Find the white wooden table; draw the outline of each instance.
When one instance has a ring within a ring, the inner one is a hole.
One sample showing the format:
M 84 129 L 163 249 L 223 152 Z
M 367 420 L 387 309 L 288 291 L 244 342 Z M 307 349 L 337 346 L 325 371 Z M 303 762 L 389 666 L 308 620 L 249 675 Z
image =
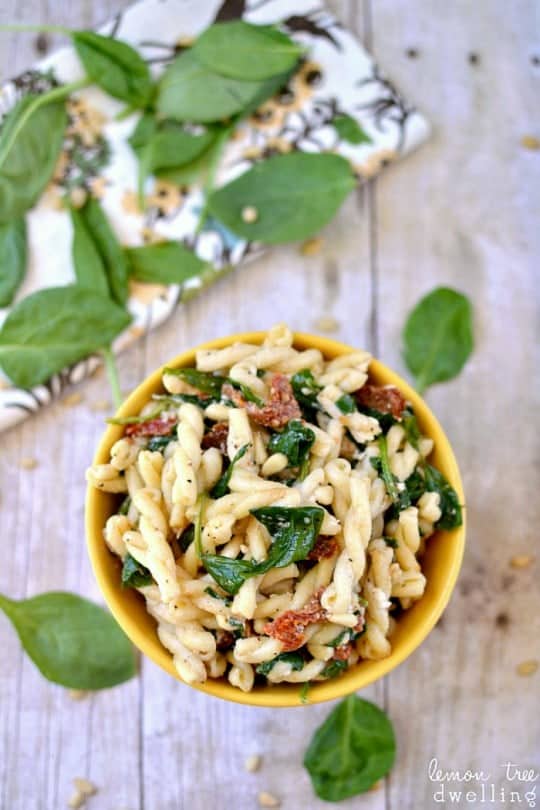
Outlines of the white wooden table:
M 538 563 L 522 571 L 511 568 L 510 557 L 538 548 L 538 425 L 534 425 L 537 372 L 534 275 L 540 254 L 540 153 L 521 146 L 523 135 L 539 136 L 540 28 L 535 0 L 433 2 L 381 0 L 335 0 L 331 6 L 362 38 L 401 87 L 431 118 L 436 130 L 430 143 L 350 199 L 326 232 L 324 249 L 317 257 L 302 257 L 296 246 L 280 248 L 217 283 L 200 298 L 187 304 L 163 327 L 120 359 L 122 382 L 126 390 L 179 350 L 220 334 L 269 326 L 279 317 L 298 330 L 311 331 L 320 315 L 333 315 L 340 323 L 336 338 L 368 349 L 402 372 L 399 335 L 406 313 L 424 292 L 444 283 L 470 294 L 476 313 L 476 351 L 464 374 L 454 382 L 429 391 L 428 399 L 448 431 L 460 460 L 469 506 L 468 550 L 458 587 L 442 620 L 421 648 L 395 672 L 362 694 L 384 706 L 395 723 L 399 747 L 396 767 L 380 789 L 343 803 L 344 810 L 425 810 L 438 806 L 426 769 L 434 756 L 444 768 L 485 770 L 498 790 L 504 783 L 501 762 L 539 766 L 538 705 L 540 674 L 519 678 L 515 667 L 524 660 L 540 658 Z M 138 679 L 75 703 L 65 690 L 45 682 L 23 653 L 9 624 L 0 617 L 0 807 L 4 810 L 58 810 L 66 806 L 75 775 L 89 778 L 100 787 L 88 810 L 248 810 L 257 806 L 256 793 L 265 789 L 280 797 L 285 810 L 328 807 L 315 798 L 301 760 L 311 734 L 327 714 L 331 705 L 276 711 L 225 704 L 181 685 L 144 659 Z M 72 409 L 57 403 L 1 438 L 0 591 L 17 598 L 53 589 L 68 589 L 99 599 L 85 550 L 83 526 L 84 472 L 104 423 L 92 405 L 109 394 L 103 376 L 79 386 L 84 401 Z M 78 0 L 73 3 L 2 0 L 0 22 L 53 22 L 78 27 L 98 24 L 120 8 L 120 0 Z M 0 35 L 0 64 L 6 77 L 28 66 L 36 58 L 35 35 Z M 463 797 L 447 807 L 526 807 L 504 800 L 476 805 Z M 263 755 L 263 768 L 255 775 L 243 771 L 244 757 L 254 752 Z M 21 459 L 30 455 L 40 462 L 35 470 L 21 469 Z

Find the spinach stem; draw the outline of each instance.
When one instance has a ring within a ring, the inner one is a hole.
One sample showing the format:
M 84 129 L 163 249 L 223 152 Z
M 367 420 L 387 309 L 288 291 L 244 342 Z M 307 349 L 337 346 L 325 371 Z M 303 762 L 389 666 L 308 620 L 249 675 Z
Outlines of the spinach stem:
M 110 346 L 108 346 L 102 349 L 102 353 L 105 363 L 107 373 L 111 389 L 114 407 L 117 411 L 122 403 L 122 395 L 119 380 L 118 370 L 114 354 Z
M 235 127 L 229 126 L 224 129 L 217 138 L 212 159 L 209 166 L 207 177 L 203 190 L 204 198 L 204 202 L 195 230 L 195 234 L 199 234 L 207 218 L 208 206 L 208 199 L 214 187 L 216 174 L 226 143 Z
M 40 31 L 38 32 L 58 33 L 66 35 L 70 35 L 72 33 L 70 29 L 64 26 L 51 24 L 5 24 L 0 26 L 0 31 L 29 32 Z
M 90 79 L 85 78 L 56 88 L 42 95 L 36 97 L 34 101 L 26 108 L 14 126 L 0 153 L 0 165 L 5 159 L 6 155 L 8 155 L 19 133 L 33 113 L 42 106 L 62 99 L 73 92 L 82 88 L 90 84 Z

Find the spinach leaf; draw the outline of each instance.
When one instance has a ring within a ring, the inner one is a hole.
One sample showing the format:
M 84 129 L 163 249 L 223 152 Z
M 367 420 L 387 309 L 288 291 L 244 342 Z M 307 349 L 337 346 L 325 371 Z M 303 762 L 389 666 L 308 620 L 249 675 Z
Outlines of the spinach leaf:
M 49 592 L 26 600 L 14 601 L 0 594 L 0 608 L 12 623 L 26 652 L 47 679 L 71 689 L 94 690 L 110 687 L 132 678 L 136 673 L 135 658 L 131 644 L 111 615 L 95 604 L 74 594 L 62 592 Z
M 294 374 L 291 379 L 291 384 L 296 400 L 302 408 L 308 421 L 312 421 L 316 411 L 321 408 L 317 399 L 318 393 L 323 389 L 316 382 L 310 369 L 304 369 Z
M 391 473 L 388 456 L 386 437 L 381 434 L 377 440 L 380 454 L 379 457 L 372 457 L 371 460 L 372 465 L 377 471 L 381 477 L 385 485 L 387 493 L 391 498 L 394 504 L 399 504 L 403 494 L 398 490 L 396 477 Z
M 202 563 L 207 571 L 226 592 L 233 594 L 237 593 L 241 586 L 248 578 L 265 573 L 272 568 L 285 566 L 292 562 L 305 559 L 312 548 L 319 533 L 324 514 L 320 507 L 299 507 L 295 508 L 279 507 L 264 507 L 251 512 L 268 529 L 273 541 L 266 560 L 259 562 L 253 560 L 233 559 L 218 555 L 200 554 Z
M 127 139 L 128 142 L 139 159 L 143 149 L 152 139 L 158 130 L 159 122 L 155 115 L 145 110 L 139 118 L 135 127 L 131 134 Z
M 111 296 L 119 305 L 125 305 L 128 295 L 128 264 L 125 254 L 111 228 L 107 218 L 98 200 L 89 196 L 84 206 L 78 210 L 79 214 L 84 222 L 88 233 L 91 237 L 105 269 Z
M 220 594 L 210 587 L 205 588 L 205 592 L 213 598 L 222 601 L 225 605 L 230 605 L 232 601 L 230 597 L 226 596 L 227 595 Z
M 333 710 L 322 725 L 317 729 L 305 754 L 304 765 L 308 771 L 316 794 L 325 801 L 339 801 L 369 790 L 374 783 L 386 775 L 394 763 L 396 746 L 393 728 L 386 714 L 373 704 L 351 694 Z
M 462 525 L 462 509 L 456 492 L 441 472 L 429 464 L 425 464 L 423 470 L 424 470 L 425 484 L 426 491 L 438 492 L 440 496 L 440 506 L 442 513 L 441 518 L 435 523 L 435 528 L 451 529 Z
M 342 674 L 348 667 L 347 661 L 337 659 L 333 659 L 328 662 L 321 672 L 321 676 L 326 679 L 330 679 L 338 676 Z
M 473 350 L 472 308 L 469 299 L 464 295 L 452 289 L 440 287 L 423 297 L 410 314 L 403 330 L 404 359 L 411 373 L 415 376 L 417 390 L 422 394 L 429 385 L 451 379 L 459 373 Z
M 384 536 L 384 541 L 387 546 L 397 550 L 398 547 L 398 542 L 395 538 L 385 537 Z
M 277 662 L 289 663 L 291 666 L 293 671 L 300 671 L 305 666 L 305 661 L 302 654 L 297 651 L 292 652 L 286 652 L 279 654 L 271 660 L 263 662 L 256 667 L 256 673 L 267 676 Z
M 426 489 L 426 484 L 425 479 L 422 473 L 422 467 L 420 466 L 406 479 L 405 483 L 410 502 L 413 504 L 417 502 Z
M 270 453 L 282 453 L 287 456 L 289 463 L 292 467 L 296 467 L 304 463 L 309 457 L 309 452 L 315 440 L 315 433 L 298 420 L 291 420 L 283 431 L 272 434 L 268 443 L 268 449 Z
M 141 282 L 167 285 L 172 284 L 181 284 L 188 279 L 198 275 L 208 265 L 198 258 L 195 253 L 184 246 L 180 241 L 167 241 L 138 247 L 124 249 L 128 262 L 130 276 Z
M 344 630 L 330 642 L 326 642 L 326 646 L 330 647 L 335 648 L 350 642 L 357 636 L 352 629 L 348 628 Z
M 388 431 L 393 425 L 398 423 L 398 420 L 390 413 L 384 413 L 368 406 L 358 404 L 358 408 L 359 412 L 376 419 L 379 423 L 384 434 L 388 432 Z
M 162 452 L 170 443 L 170 442 L 175 440 L 177 436 L 176 431 L 173 430 L 170 435 L 160 436 L 156 436 L 150 437 L 146 448 L 150 451 L 155 451 Z
M 243 396 L 246 401 L 251 402 L 255 404 L 260 408 L 264 407 L 264 401 L 255 394 L 248 386 L 228 377 L 227 382 L 242 393 Z
M 215 132 L 209 129 L 204 133 L 197 135 L 187 132 L 182 126 L 175 122 L 163 122 L 150 136 L 145 144 L 139 150 L 139 190 L 142 197 L 144 182 L 148 175 L 153 174 L 160 176 L 161 172 L 173 171 L 189 164 L 206 152 L 216 137 Z
M 124 559 L 121 578 L 122 586 L 133 588 L 143 587 L 153 584 L 153 579 L 149 570 L 128 553 Z
M 341 412 L 345 414 L 349 414 L 357 411 L 357 407 L 356 400 L 350 394 L 344 393 L 335 403 L 336 405 Z
M 225 377 L 206 372 L 200 371 L 194 368 L 182 367 L 184 368 L 170 368 L 166 367 L 162 373 L 176 376 L 185 381 L 186 383 L 202 392 L 218 399 L 221 397 L 221 391 L 223 384 L 228 381 Z
M 165 71 L 159 83 L 156 107 L 159 116 L 182 122 L 209 123 L 229 118 L 241 112 L 250 104 L 260 97 L 262 87 L 261 83 L 230 78 L 217 74 L 199 61 L 191 49 L 180 54 Z
M 77 209 L 70 207 L 70 213 L 73 229 L 72 253 L 75 276 L 79 286 L 93 291 L 106 297 L 110 295 L 107 273 L 104 263 L 90 232 L 88 231 L 84 215 Z
M 420 430 L 414 413 L 411 408 L 407 407 L 403 412 L 401 422 L 405 432 L 407 440 L 411 446 L 418 450 L 420 438 L 421 438 Z
M 17 219 L 36 203 L 53 174 L 62 145 L 67 124 L 67 115 L 64 103 L 56 99 L 61 95 L 66 95 L 68 91 L 63 86 L 41 96 L 30 94 L 21 98 L 7 116 L 0 131 L 0 223 L 10 223 Z
M 184 553 L 189 547 L 194 539 L 195 530 L 195 526 L 191 523 L 182 533 L 179 539 L 180 548 Z
M 229 484 L 235 465 L 247 452 L 249 445 L 247 444 L 240 448 L 231 461 L 227 469 L 217 482 L 211 491 L 211 496 L 216 499 L 225 495 L 229 488 Z
M 355 185 L 355 179 L 348 161 L 338 155 L 293 152 L 274 156 L 255 165 L 243 174 L 210 195 L 208 202 L 208 211 L 233 232 L 251 241 L 275 244 L 304 239 L 314 234 L 330 221 L 345 198 Z M 255 208 L 258 217 L 253 221 L 245 221 L 242 214 L 246 208 Z
M 253 25 L 240 19 L 228 22 L 216 23 L 205 30 L 199 37 L 193 47 L 193 52 L 197 59 L 208 68 L 223 76 L 244 80 L 248 77 L 252 81 L 265 79 L 290 70 L 295 66 L 302 52 L 302 48 L 294 42 L 289 37 L 272 26 L 264 25 Z
M 148 66 L 136 50 L 122 41 L 90 31 L 68 32 L 72 39 L 76 51 L 90 79 L 110 95 L 126 102 L 135 107 L 145 107 L 151 99 L 153 85 Z
M 165 395 L 154 395 L 153 399 L 161 402 L 164 406 L 171 406 L 176 407 L 181 404 L 186 403 L 193 404 L 203 409 L 213 402 L 219 401 L 219 397 L 203 397 L 192 394 L 169 394 Z
M 5 307 L 10 305 L 17 291 L 25 276 L 27 259 L 27 245 L 26 226 L 24 217 L 20 216 L 5 224 L 0 224 L 0 307 Z
M 342 114 L 335 117 L 331 122 L 341 139 L 349 143 L 357 145 L 363 143 L 371 143 L 372 140 L 353 117 L 347 114 Z
M 127 515 L 131 504 L 131 498 L 129 495 L 124 498 L 118 510 L 118 514 L 123 515 Z
M 245 638 L 246 629 L 246 625 L 245 620 L 239 619 L 231 615 L 227 620 L 230 627 L 233 627 L 232 632 L 235 639 L 241 638 Z
M 28 388 L 44 382 L 57 372 L 109 344 L 131 321 L 129 314 L 111 301 L 95 293 L 73 285 L 41 290 L 26 297 L 13 308 L 0 330 L 0 366 L 17 387 Z

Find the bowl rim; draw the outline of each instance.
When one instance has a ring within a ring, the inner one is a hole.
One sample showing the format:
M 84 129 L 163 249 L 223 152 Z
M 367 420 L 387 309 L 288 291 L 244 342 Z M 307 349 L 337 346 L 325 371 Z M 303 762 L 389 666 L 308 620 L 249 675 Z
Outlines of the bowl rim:
M 177 673 L 170 652 L 163 647 L 156 637 L 150 638 L 147 632 L 138 626 L 125 603 L 120 583 L 110 581 L 106 574 L 104 558 L 114 556 L 106 547 L 102 536 L 103 526 L 98 518 L 100 492 L 88 483 L 85 502 L 86 545 L 95 578 L 110 611 L 136 648 L 180 682 L 212 696 L 246 705 L 269 707 L 289 707 L 319 703 L 340 698 L 366 687 L 388 674 L 407 659 L 429 634 L 442 614 L 452 594 L 461 566 L 464 552 L 466 531 L 466 508 L 462 483 L 456 458 L 443 428 L 423 398 L 397 373 L 373 357 L 370 362 L 369 373 L 384 379 L 384 384 L 396 385 L 411 404 L 422 422 L 429 421 L 431 429 L 428 434 L 435 442 L 438 452 L 445 458 L 446 476 L 456 491 L 463 508 L 463 525 L 452 530 L 453 551 L 444 584 L 438 591 L 431 604 L 388 657 L 377 661 L 364 661 L 350 668 L 343 676 L 314 684 L 305 703 L 300 696 L 300 684 L 261 686 L 247 693 L 221 679 L 208 679 L 204 684 L 186 684 Z M 123 402 L 115 415 L 121 417 L 138 412 L 151 395 L 161 388 L 164 367 L 180 367 L 194 362 L 195 352 L 202 349 L 220 349 L 238 342 L 261 344 L 268 333 L 264 331 L 237 333 L 208 341 L 186 350 L 159 367 L 142 381 Z M 302 348 L 317 348 L 329 359 L 357 350 L 349 345 L 330 338 L 299 332 L 293 332 L 293 345 Z M 103 463 L 109 459 L 110 449 L 122 434 L 122 427 L 109 424 L 99 442 L 92 464 Z

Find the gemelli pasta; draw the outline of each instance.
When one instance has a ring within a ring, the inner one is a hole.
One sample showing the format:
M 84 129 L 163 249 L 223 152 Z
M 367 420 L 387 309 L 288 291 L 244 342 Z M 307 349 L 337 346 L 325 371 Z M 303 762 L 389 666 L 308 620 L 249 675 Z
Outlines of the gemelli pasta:
M 112 421 L 125 425 L 124 434 L 111 448 L 109 463 L 92 466 L 86 476 L 93 488 L 118 495 L 118 508 L 104 526 L 104 539 L 111 552 L 122 560 L 122 585 L 138 589 L 156 623 L 159 640 L 171 653 L 180 678 L 191 684 L 224 677 L 240 690 L 249 691 L 258 683 L 303 683 L 336 677 L 361 659 L 379 659 L 390 655 L 394 614 L 409 607 L 424 594 L 426 580 L 419 563 L 426 539 L 439 527 L 450 528 L 462 522 L 457 495 L 439 471 L 427 462 L 434 442 L 421 435 L 412 409 L 397 387 L 373 385 L 369 376 L 370 354 L 358 350 L 327 361 L 317 349 L 296 350 L 288 327 L 280 325 L 270 329 L 261 345 L 235 344 L 219 350 L 199 350 L 194 368 L 165 369 L 162 394 L 155 395 L 137 416 Z

